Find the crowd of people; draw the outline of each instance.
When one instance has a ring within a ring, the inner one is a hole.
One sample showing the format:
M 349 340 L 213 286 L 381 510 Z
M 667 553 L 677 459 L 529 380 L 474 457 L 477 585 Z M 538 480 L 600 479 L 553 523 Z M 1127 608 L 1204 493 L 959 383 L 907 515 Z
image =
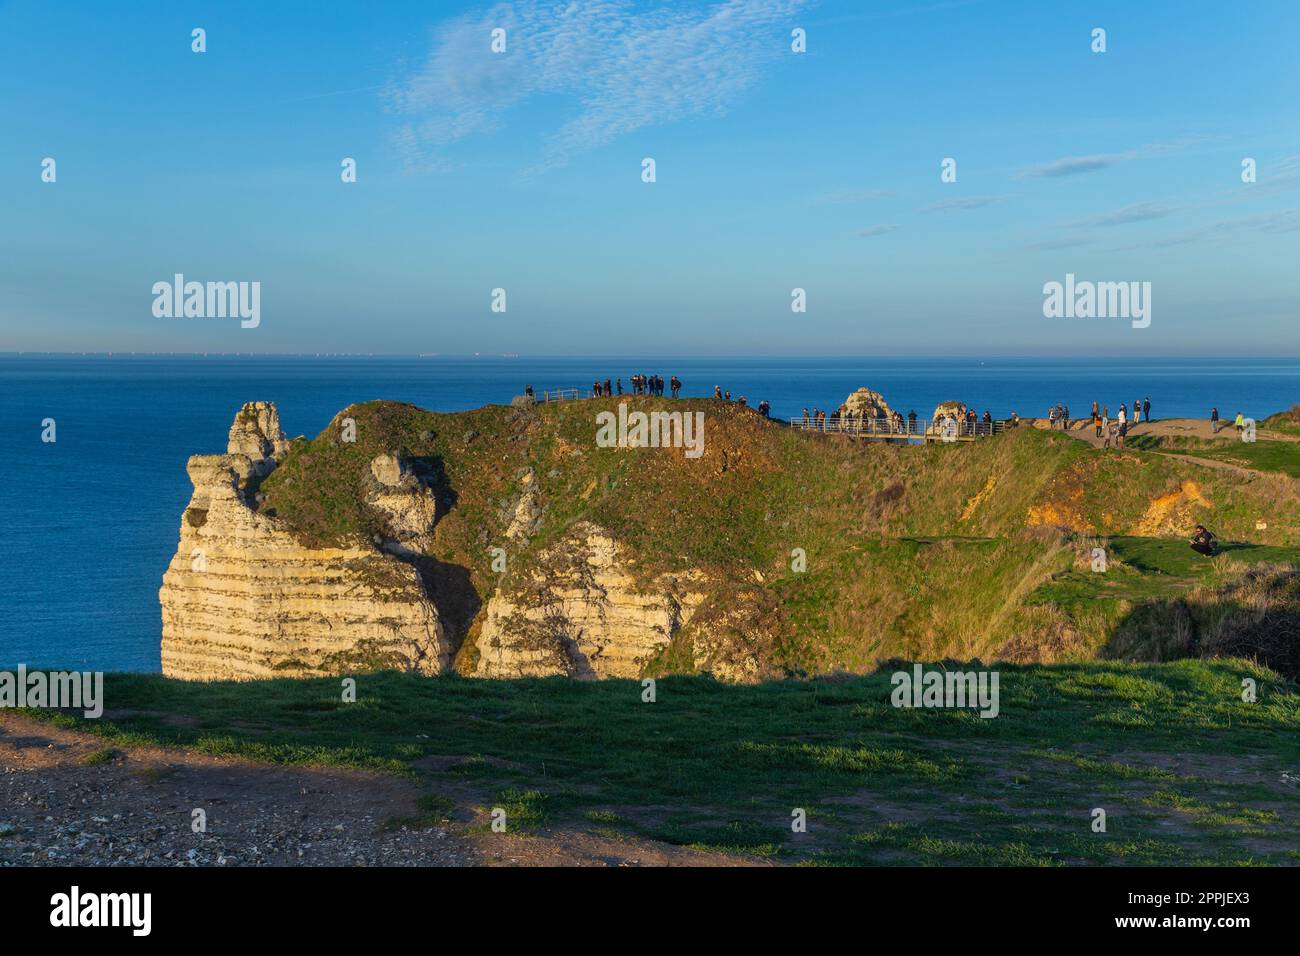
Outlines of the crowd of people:
M 1113 420 L 1108 406 L 1093 401 L 1089 419 L 1084 420 L 1083 428 L 1091 424 L 1096 438 L 1102 439 L 1102 448 L 1123 447 L 1130 427 L 1145 421 L 1151 421 L 1151 406 L 1149 396 L 1142 399 L 1134 399 L 1131 407 L 1126 403 L 1121 403 Z M 1071 419 L 1068 406 L 1060 402 L 1048 410 L 1049 428 L 1067 430 L 1071 428 Z
M 663 397 L 666 385 L 672 398 L 679 398 L 683 384 L 676 375 L 672 375 L 667 382 L 657 374 L 647 375 L 638 373 L 629 377 L 630 394 Z M 621 396 L 625 394 L 622 377 L 614 379 L 595 380 L 591 387 L 591 396 L 597 398 L 604 397 Z M 714 398 L 731 402 L 731 392 L 715 385 Z M 756 407 L 757 412 L 764 417 L 770 417 L 770 403 L 763 399 Z M 536 399 L 536 394 L 532 384 L 526 384 L 524 394 L 527 398 Z M 746 397 L 742 394 L 737 398 L 737 404 L 743 407 L 749 407 Z
M 829 431 L 885 431 L 892 434 L 919 435 L 917 411 L 911 410 L 905 418 L 898 410 L 882 415 L 871 415 L 867 409 L 856 411 L 843 406 L 831 412 L 818 408 L 803 407 L 803 423 Z M 1152 420 L 1150 398 L 1146 397 L 1121 404 L 1113 418 L 1109 406 L 1093 401 L 1090 418 L 1073 427 L 1091 427 L 1104 448 L 1123 448 L 1130 429 L 1135 425 Z M 948 414 L 933 423 L 938 429 L 971 436 L 994 433 L 994 421 L 988 409 L 980 418 L 972 407 L 963 414 Z M 631 395 L 663 396 L 666 386 L 673 398 L 680 397 L 683 382 L 674 374 L 665 382 L 662 376 L 637 373 L 630 377 Z M 1049 409 L 1047 416 L 1050 430 L 1070 430 L 1072 421 L 1068 405 L 1058 403 Z M 625 392 L 622 378 L 592 382 L 592 397 L 622 396 Z M 1210 410 L 1211 431 L 1216 434 L 1224 427 L 1216 407 Z M 731 391 L 714 385 L 714 399 L 732 402 Z M 771 405 L 764 399 L 755 408 L 765 418 L 770 417 Z M 1239 434 L 1245 427 L 1245 417 L 1238 411 L 1234 424 Z M 529 383 L 523 392 L 528 398 L 536 398 L 533 386 Z M 1014 410 L 1006 421 L 1014 426 L 1021 420 Z M 735 400 L 741 407 L 749 407 L 746 397 L 742 394 Z

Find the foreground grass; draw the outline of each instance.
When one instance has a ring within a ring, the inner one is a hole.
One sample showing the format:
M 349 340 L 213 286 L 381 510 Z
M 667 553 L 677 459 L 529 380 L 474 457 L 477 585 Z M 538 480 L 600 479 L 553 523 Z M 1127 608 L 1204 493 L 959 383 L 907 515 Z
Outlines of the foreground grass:
M 889 668 L 871 676 L 733 687 L 695 676 L 659 679 L 654 703 L 643 703 L 640 681 L 430 679 L 389 672 L 357 675 L 357 703 L 343 704 L 337 679 L 191 684 L 151 675 L 107 675 L 105 693 L 111 710 L 98 722 L 55 714 L 50 719 L 97 733 L 115 745 L 162 744 L 267 761 L 383 769 L 416 776 L 427 794 L 421 817 L 443 818 L 452 803 L 505 808 L 513 829 L 578 826 L 796 862 L 884 864 L 1097 864 L 1298 863 L 1300 842 L 1300 694 L 1275 674 L 1241 661 L 1188 661 L 1157 665 L 1106 664 L 1000 667 L 1001 715 L 988 721 L 968 711 L 895 709 L 890 703 Z M 1241 701 L 1242 678 L 1258 682 L 1259 702 Z M 794 808 L 807 811 L 807 833 L 791 832 Z M 1107 810 L 1107 832 L 1092 832 L 1092 810 Z

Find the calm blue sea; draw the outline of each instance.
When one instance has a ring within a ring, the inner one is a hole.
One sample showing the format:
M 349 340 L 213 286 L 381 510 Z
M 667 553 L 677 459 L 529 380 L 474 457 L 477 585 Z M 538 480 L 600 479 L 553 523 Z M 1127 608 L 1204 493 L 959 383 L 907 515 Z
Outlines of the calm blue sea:
M 767 398 L 775 416 L 788 417 L 807 407 L 835 408 L 851 390 L 865 385 L 883 393 L 893 407 L 927 415 L 940 400 L 959 399 L 1001 417 L 1042 415 L 1059 400 L 1082 416 L 1095 398 L 1111 407 L 1149 396 L 1154 417 L 1207 417 L 1212 404 L 1228 419 L 1240 411 L 1257 419 L 1300 401 L 1300 360 L 1090 360 L 1062 362 L 1031 360 L 937 361 L 838 359 L 568 359 L 444 358 L 60 357 L 0 355 L 0 591 L 6 605 L 0 615 L 0 665 L 143 671 L 158 671 L 160 627 L 157 588 L 177 541 L 180 517 L 191 490 L 183 465 L 190 454 L 222 452 L 233 415 L 245 400 L 275 400 L 287 433 L 315 435 L 341 407 L 370 398 L 400 400 L 443 412 L 507 402 L 528 382 L 541 389 L 575 385 L 642 372 L 681 377 L 686 395 L 708 396 L 716 383 L 755 404 Z M 41 421 L 49 417 L 57 421 L 57 443 L 41 442 Z

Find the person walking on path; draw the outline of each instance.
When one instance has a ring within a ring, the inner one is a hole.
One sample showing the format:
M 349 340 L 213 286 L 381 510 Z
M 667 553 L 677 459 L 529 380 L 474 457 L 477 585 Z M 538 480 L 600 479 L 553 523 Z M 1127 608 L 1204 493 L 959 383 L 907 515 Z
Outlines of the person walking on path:
M 1243 413 L 1239 411 L 1236 416 L 1235 421 L 1235 426 L 1239 435 L 1244 431 L 1244 417 Z
M 1103 428 L 1103 443 L 1102 448 L 1107 449 L 1111 448 L 1112 440 L 1113 427 L 1108 421 Z
M 1213 407 L 1211 412 L 1210 419 L 1212 434 L 1217 434 L 1220 426 L 1220 420 L 1217 407 Z

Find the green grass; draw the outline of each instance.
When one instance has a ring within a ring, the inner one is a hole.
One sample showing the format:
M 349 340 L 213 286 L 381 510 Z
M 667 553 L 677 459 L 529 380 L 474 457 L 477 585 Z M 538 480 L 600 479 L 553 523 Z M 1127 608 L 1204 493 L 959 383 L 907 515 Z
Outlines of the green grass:
M 97 733 L 113 745 L 160 744 L 282 763 L 339 765 L 395 771 L 416 778 L 429 796 L 409 824 L 446 820 L 453 798 L 487 816 L 495 806 L 505 809 L 510 831 L 537 832 L 554 827 L 584 827 L 789 862 L 886 864 L 1221 863 L 1295 863 L 1286 851 L 1300 840 L 1300 794 L 1280 777 L 1300 760 L 1299 688 L 1248 662 L 1191 660 L 1162 665 L 1090 664 L 1000 668 L 1001 716 L 987 721 L 967 711 L 894 709 L 888 672 L 834 681 L 783 681 L 736 687 L 700 677 L 660 678 L 656 704 L 642 703 L 639 681 L 579 682 L 567 679 L 496 681 L 418 677 L 390 672 L 358 675 L 358 701 L 342 706 L 334 679 L 195 684 L 142 675 L 107 675 L 105 693 L 120 718 L 92 721 L 57 714 L 49 718 Z M 1089 812 L 1099 805 L 1108 811 L 1109 833 L 1091 833 Z M 1241 701 L 1242 677 L 1259 681 L 1259 702 Z M 808 812 L 808 833 L 790 832 L 792 809 Z
M 649 675 L 756 667 L 763 677 L 799 676 L 837 669 L 864 670 L 881 657 L 988 657 L 1015 641 L 1021 646 L 1012 659 L 1074 659 L 1075 647 L 1045 658 L 1035 652 L 1052 625 L 1045 601 L 1024 601 L 1065 569 L 1057 527 L 1100 536 L 1132 532 L 1154 500 L 1194 480 L 1206 503 L 1195 511 L 1224 538 L 1278 546 L 1291 542 L 1300 520 L 1300 495 L 1150 453 L 1105 453 L 1073 438 L 1027 427 L 971 444 L 902 447 L 794 432 L 731 403 L 624 397 L 634 409 L 704 413 L 706 452 L 694 462 L 673 450 L 600 448 L 594 444 L 596 412 L 617 409 L 619 399 L 598 399 L 519 409 L 496 406 L 444 415 L 390 402 L 365 402 L 339 413 L 356 421 L 356 443 L 341 443 L 336 423 L 311 440 L 296 441 L 286 460 L 261 484 L 262 511 L 273 514 L 308 544 L 371 540 L 386 520 L 365 503 L 372 459 L 379 453 L 400 454 L 420 470 L 439 500 L 439 517 L 428 552 L 436 567 L 432 587 L 461 672 L 472 671 L 478 648 L 465 638 L 482 607 L 499 594 L 525 607 L 537 603 L 538 582 L 564 581 L 574 556 L 567 539 L 579 521 L 596 525 L 620 544 L 626 571 L 650 592 L 662 591 L 661 575 L 691 574 L 707 599 L 699 615 L 643 669 Z M 538 510 L 537 525 L 526 541 L 504 535 L 525 492 Z M 1102 613 L 1093 610 L 1079 644 L 1103 644 Z M 509 552 L 504 574 L 489 568 L 494 545 Z M 795 548 L 806 554 L 806 571 L 792 569 Z M 1169 581 L 1132 582 L 1139 589 Z
M 1239 441 L 1233 428 L 1223 430 L 1221 440 L 1213 441 L 1175 436 L 1158 439 L 1148 436 L 1135 436 L 1130 443 L 1131 447 L 1141 450 L 1180 454 L 1219 461 L 1259 471 L 1280 473 L 1293 478 L 1300 478 L 1300 442 L 1277 440 L 1259 439 L 1253 442 Z
M 1100 540 L 1108 556 L 1106 572 L 1093 572 L 1090 567 L 1070 570 L 1055 577 L 1032 594 L 1030 602 L 1070 605 L 1102 599 L 1126 599 L 1132 601 L 1172 597 L 1185 593 L 1195 587 L 1211 583 L 1222 574 L 1223 559 L 1203 556 L 1192 550 L 1186 540 L 1118 536 Z M 1300 565 L 1300 547 L 1268 546 L 1220 541 L 1222 558 L 1247 564 L 1268 563 Z

